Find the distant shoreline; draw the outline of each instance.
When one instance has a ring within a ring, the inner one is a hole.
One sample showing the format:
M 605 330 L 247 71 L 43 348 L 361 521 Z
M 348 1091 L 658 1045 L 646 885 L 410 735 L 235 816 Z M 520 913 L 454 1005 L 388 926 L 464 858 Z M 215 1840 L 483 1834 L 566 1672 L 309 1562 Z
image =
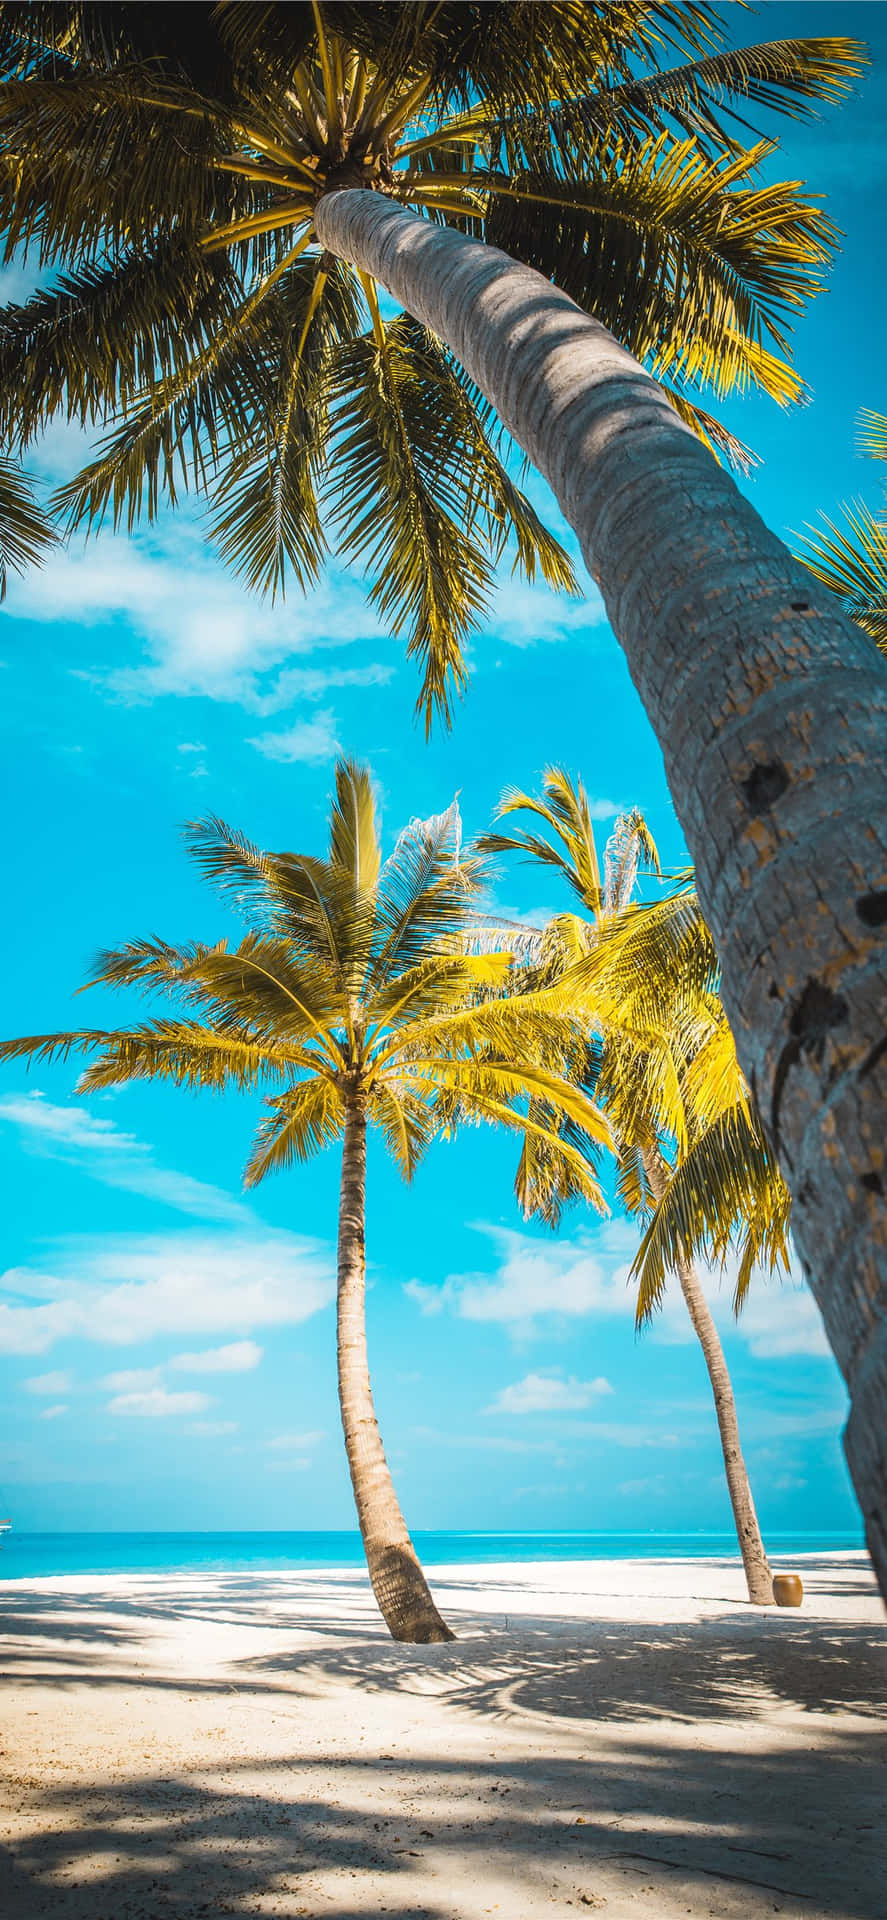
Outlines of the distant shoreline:
M 365 1571 L 363 1552 L 358 1532 L 280 1531 L 9 1533 L 0 1548 L 0 1584 L 84 1576 L 92 1579 L 195 1574 L 283 1575 Z M 415 1530 L 413 1537 L 421 1559 L 428 1568 L 465 1569 L 529 1566 L 717 1561 L 722 1564 L 740 1565 L 735 1536 L 731 1533 L 609 1532 L 516 1533 Z M 767 1547 L 774 1564 L 837 1554 L 865 1555 L 865 1545 L 857 1534 L 795 1531 L 766 1534 Z

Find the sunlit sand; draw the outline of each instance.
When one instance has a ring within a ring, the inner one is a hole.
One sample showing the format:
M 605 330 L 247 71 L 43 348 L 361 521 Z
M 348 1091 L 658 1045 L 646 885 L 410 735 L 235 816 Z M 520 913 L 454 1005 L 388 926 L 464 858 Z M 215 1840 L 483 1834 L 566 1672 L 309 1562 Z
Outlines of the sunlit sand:
M 865 1555 L 847 1553 L 799 1559 L 807 1592 L 801 1611 L 757 1611 L 744 1602 L 741 1570 L 729 1561 L 543 1563 L 434 1569 L 435 1595 L 460 1637 L 452 1645 L 413 1649 L 390 1642 L 358 1572 L 87 1577 L 0 1583 L 4 1646 L 3 1824 L 9 1848 L 0 1867 L 0 1912 L 20 1920 L 57 1915 L 60 1920 L 190 1920 L 191 1915 L 416 1915 L 421 1920 L 511 1919 L 598 1908 L 609 1916 L 830 1916 L 874 1920 L 887 1910 L 883 1833 L 887 1627 Z

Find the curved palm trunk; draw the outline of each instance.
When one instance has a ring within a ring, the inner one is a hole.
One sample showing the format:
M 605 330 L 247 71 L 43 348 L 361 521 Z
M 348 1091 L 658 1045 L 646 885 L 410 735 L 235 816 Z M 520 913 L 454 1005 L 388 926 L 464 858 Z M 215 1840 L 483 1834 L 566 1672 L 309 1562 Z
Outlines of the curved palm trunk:
M 887 1593 L 887 1135 L 883 1120 L 887 1079 L 887 785 L 882 771 L 887 699 L 887 661 L 773 534 L 672 409 L 657 385 L 599 324 L 541 276 L 494 249 L 421 219 L 371 191 L 342 189 L 319 200 L 314 221 L 322 245 L 374 276 L 446 341 L 550 484 L 581 543 L 664 754 L 669 787 L 697 869 L 700 899 L 723 964 L 723 995 L 739 1052 L 793 1196 L 795 1237 L 852 1399 L 845 1445 L 883 1592 Z
M 762 1538 L 741 1447 L 735 1401 L 728 1368 L 719 1336 L 695 1267 L 690 1261 L 680 1259 L 676 1269 L 685 1303 L 702 1350 L 709 1376 L 719 1429 L 726 1478 L 750 1601 L 756 1605 L 774 1604 L 772 1575 Z M 665 1180 L 663 1163 L 658 1152 L 645 1152 L 643 1158 L 648 1184 L 655 1201 L 662 1197 Z
M 353 1101 L 346 1110 L 340 1196 L 337 1305 L 337 1355 L 340 1407 L 347 1457 L 371 1583 L 380 1610 L 394 1640 L 415 1643 L 443 1642 L 455 1638 L 437 1610 L 416 1555 L 393 1486 L 376 1419 L 368 1368 L 365 1313 L 365 1237 L 366 1119 L 359 1105 Z

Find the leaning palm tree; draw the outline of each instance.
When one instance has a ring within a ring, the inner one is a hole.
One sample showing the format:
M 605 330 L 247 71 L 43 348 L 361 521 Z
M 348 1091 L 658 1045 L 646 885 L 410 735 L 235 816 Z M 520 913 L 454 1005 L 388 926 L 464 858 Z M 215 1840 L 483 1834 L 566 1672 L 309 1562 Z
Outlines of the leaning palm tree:
M 744 146 L 743 109 L 800 115 L 847 92 L 865 57 L 848 39 L 806 39 L 728 50 L 716 8 L 684 0 L 638 6 L 582 0 L 366 4 L 151 6 L 32 0 L 0 6 L 0 126 L 9 163 L 0 182 L 8 250 L 28 246 L 54 265 L 52 285 L 3 317 L 0 341 L 0 432 L 25 438 L 57 410 L 113 428 L 97 458 L 64 492 L 74 521 L 132 520 L 191 484 L 209 494 L 221 549 L 257 583 L 276 584 L 286 566 L 310 581 L 323 553 L 320 497 L 329 498 L 342 549 L 364 559 L 376 601 L 425 662 L 422 702 L 443 704 L 463 673 L 460 639 L 481 618 L 492 553 L 510 527 L 524 561 L 563 575 L 564 561 L 515 497 L 486 431 L 496 417 L 551 484 L 600 590 L 657 736 L 723 969 L 722 991 L 741 1059 L 795 1200 L 795 1234 L 852 1400 L 846 1447 L 879 1573 L 887 1592 L 887 1449 L 880 1412 L 887 1389 L 887 1220 L 884 1127 L 883 943 L 887 897 L 887 790 L 881 758 L 887 674 L 867 639 L 758 518 L 704 442 L 731 449 L 699 395 L 755 385 L 786 400 L 799 390 L 786 356 L 788 332 L 828 265 L 833 229 L 796 183 L 761 183 L 770 142 Z M 379 287 L 405 309 L 389 322 Z M 847 808 L 865 824 L 848 841 Z
M 850 617 L 870 635 L 883 653 L 887 653 L 887 510 L 876 516 L 861 501 L 841 508 L 838 522 L 823 514 L 821 527 L 810 527 L 801 538 L 799 556 L 816 577 L 839 597 Z M 861 452 L 877 460 L 887 461 L 887 415 L 868 409 L 861 410 L 857 443 Z
M 369 774 L 346 761 L 337 766 L 328 858 L 261 851 L 215 818 L 194 827 L 190 845 L 201 871 L 244 909 L 250 928 L 239 944 L 177 945 L 141 939 L 100 957 L 92 982 L 163 993 L 179 1012 L 118 1031 L 83 1030 L 4 1042 L 0 1058 L 47 1059 L 79 1051 L 93 1057 L 79 1084 L 85 1091 L 143 1080 L 167 1081 L 187 1089 L 271 1088 L 245 1174 L 247 1186 L 343 1140 L 338 1236 L 337 1343 L 340 1408 L 348 1462 L 373 1591 L 388 1628 L 398 1641 L 431 1642 L 452 1638 L 427 1587 L 394 1490 L 374 1410 L 368 1365 L 365 1317 L 365 1205 L 367 1125 L 375 1125 L 405 1179 L 410 1179 L 439 1124 L 439 1108 L 455 1096 L 470 1118 L 544 1135 L 529 1108 L 529 1097 L 543 1095 L 559 1119 L 569 1118 L 582 1132 L 582 1145 L 567 1149 L 572 1172 L 586 1198 L 603 1205 L 593 1166 L 593 1145 L 608 1141 L 608 1125 L 590 1100 L 556 1071 L 577 1026 L 556 992 L 513 998 L 504 989 L 512 956 L 507 950 L 473 957 L 464 938 L 474 910 L 478 863 L 460 859 L 458 809 L 408 827 L 382 865 Z
M 723 1349 L 693 1257 L 702 1240 L 667 1231 L 680 1207 L 673 1188 L 679 1176 L 692 1192 L 697 1170 L 693 1155 L 708 1126 L 687 1124 L 687 1104 L 699 1081 L 712 1098 L 711 1028 L 732 1048 L 732 1041 L 714 993 L 712 942 L 700 922 L 696 944 L 682 966 L 649 968 L 651 930 L 644 921 L 645 942 L 632 921 L 633 943 L 625 939 L 626 915 L 642 858 L 659 875 L 659 853 L 639 810 L 620 816 L 600 861 L 585 786 L 556 767 L 546 770 L 541 797 L 509 789 L 498 809 L 497 819 L 529 814 L 542 831 L 490 832 L 478 842 L 482 851 L 517 853 L 558 871 L 582 905 L 583 916 L 559 916 L 539 940 L 539 956 L 545 979 L 567 979 L 569 991 L 577 994 L 599 1039 L 589 1050 L 591 1081 L 610 1118 L 618 1155 L 618 1191 L 628 1211 L 643 1219 L 653 1215 L 641 1248 L 636 1322 L 642 1326 L 660 1305 L 669 1276 L 676 1276 L 708 1373 L 719 1431 L 728 1490 L 751 1602 L 773 1604 L 772 1579 L 741 1447 L 735 1399 Z M 527 1208 L 555 1223 L 566 1200 L 578 1197 L 569 1162 L 561 1163 L 553 1141 L 526 1140 L 517 1185 Z M 735 1203 L 718 1215 L 722 1241 L 729 1242 L 738 1217 Z M 739 1294 L 744 1294 L 751 1262 L 751 1224 L 747 1222 Z M 748 1132 L 753 1126 L 746 1094 L 733 1084 Z M 740 1151 L 733 1173 L 735 1186 L 749 1172 L 747 1158 Z M 677 1135 L 678 1158 L 668 1159 L 665 1135 Z M 719 1061 L 718 1089 L 726 1076 Z

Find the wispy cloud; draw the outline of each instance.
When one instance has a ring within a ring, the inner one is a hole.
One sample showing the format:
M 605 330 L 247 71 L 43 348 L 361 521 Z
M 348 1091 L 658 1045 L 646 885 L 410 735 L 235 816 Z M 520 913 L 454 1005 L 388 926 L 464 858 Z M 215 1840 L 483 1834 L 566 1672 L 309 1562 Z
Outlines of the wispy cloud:
M 332 758 L 338 750 L 338 741 L 335 730 L 335 714 L 326 709 L 317 713 L 312 719 L 298 722 L 284 731 L 251 737 L 247 742 L 267 758 L 287 763 L 319 764 Z
M 263 1357 L 263 1348 L 253 1341 L 245 1340 L 198 1352 L 177 1354 L 169 1360 L 169 1367 L 174 1370 L 193 1373 L 236 1373 L 249 1371 L 257 1367 Z
M 555 1413 L 580 1411 L 590 1406 L 594 1400 L 612 1393 L 613 1389 L 608 1380 L 602 1376 L 585 1382 L 573 1376 L 565 1380 L 554 1373 L 536 1373 L 530 1372 L 523 1379 L 501 1389 L 485 1412 L 493 1414 L 523 1415 L 541 1413 Z
M 102 1153 L 141 1153 L 147 1151 L 133 1135 L 119 1130 L 113 1120 L 93 1113 L 81 1107 L 54 1105 L 37 1092 L 22 1096 L 7 1096 L 0 1100 L 0 1118 L 16 1126 L 36 1143 L 50 1152 L 56 1147 L 77 1149 Z
M 501 581 L 491 607 L 490 622 L 492 641 L 523 649 L 537 645 L 564 642 L 595 629 L 606 629 L 607 618 L 602 599 L 596 587 L 587 581 L 583 597 L 570 599 L 549 589 L 543 582 L 529 585 L 516 575 Z M 486 645 L 482 634 L 475 644 L 475 650 Z
M 285 1432 L 277 1435 L 269 1439 L 266 1443 L 268 1450 L 290 1452 L 294 1451 L 305 1452 L 314 1448 L 324 1437 L 322 1429 L 303 1433 Z
M 163 1335 L 236 1333 L 244 1336 L 256 1327 L 300 1323 L 327 1305 L 334 1295 L 333 1264 L 329 1250 L 320 1243 L 281 1232 L 259 1230 L 247 1235 L 137 1235 L 72 1242 L 60 1254 L 51 1273 L 22 1268 L 10 1269 L 0 1280 L 0 1353 L 41 1353 L 61 1339 L 74 1336 L 109 1345 L 131 1345 Z
M 200 1219 L 244 1223 L 254 1217 L 242 1202 L 217 1187 L 153 1162 L 152 1149 L 132 1134 L 119 1129 L 113 1120 L 77 1106 L 52 1104 L 37 1092 L 22 1096 L 8 1096 L 0 1101 L 0 1120 L 15 1125 L 25 1146 L 49 1157 L 75 1161 L 85 1172 L 105 1185 L 136 1193 Z
M 107 1410 L 110 1414 L 140 1417 L 165 1418 L 200 1413 L 211 1405 L 210 1395 L 197 1391 L 171 1392 L 162 1387 L 154 1387 L 149 1389 L 119 1394 L 109 1402 Z
M 190 1424 L 187 1430 L 192 1435 L 208 1438 L 216 1438 L 226 1436 L 238 1431 L 239 1422 L 227 1420 L 199 1420 Z
M 42 1410 L 40 1415 L 40 1419 L 46 1421 L 52 1421 L 68 1413 L 70 1407 L 65 1403 L 60 1404 L 54 1404 Z
M 25 1380 L 23 1384 L 28 1393 L 40 1396 L 52 1396 L 69 1393 L 72 1386 L 72 1375 L 65 1371 L 51 1371 Z

